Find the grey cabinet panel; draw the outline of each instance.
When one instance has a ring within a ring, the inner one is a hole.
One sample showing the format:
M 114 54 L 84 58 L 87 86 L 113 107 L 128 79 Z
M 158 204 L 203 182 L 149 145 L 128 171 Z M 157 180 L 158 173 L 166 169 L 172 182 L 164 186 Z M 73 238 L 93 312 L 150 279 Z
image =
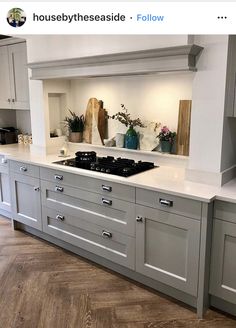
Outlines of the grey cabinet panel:
M 84 249 L 95 254 L 110 260 L 114 262 L 132 269 L 134 269 L 135 263 L 135 239 L 129 236 L 126 236 L 108 228 L 105 226 L 96 225 L 81 219 L 81 218 L 69 215 L 62 212 L 44 207 L 42 212 L 43 216 L 43 231 L 57 238 Z
M 9 69 L 8 60 L 8 48 L 7 46 L 4 46 L 0 47 L 0 73 L 1 71 L 0 78 L 0 108 L 6 109 L 11 108 L 11 104 L 10 102 L 11 98 L 10 81 Z
M 214 202 L 214 218 L 221 219 L 226 221 L 231 222 L 236 224 L 236 204 L 234 203 L 232 203 L 218 200 Z
M 216 219 L 214 219 L 213 228 L 212 254 L 211 263 L 210 293 L 231 303 L 236 304 L 236 238 L 236 224 L 231 223 Z
M 12 198 L 12 215 L 13 219 L 37 229 L 42 230 L 41 213 L 41 201 L 39 183 L 40 183 L 39 179 L 11 172 L 10 179 L 11 192 Z
M 54 170 L 45 168 L 40 168 L 40 175 L 41 179 L 53 182 L 78 188 L 83 189 L 109 197 L 113 197 L 115 198 L 122 199 L 128 202 L 135 202 L 135 188 L 130 186 L 125 185 L 104 180 L 93 178 L 91 178 L 77 174 L 70 173 L 58 170 Z
M 154 279 L 194 296 L 197 296 L 198 276 L 199 251 L 200 243 L 200 222 L 189 218 L 179 216 L 174 214 L 137 205 L 136 210 L 137 219 L 136 228 L 136 270 L 141 273 Z M 142 223 L 140 219 L 142 217 Z
M 15 45 L 8 46 L 9 66 L 11 81 L 12 108 L 13 109 L 22 109 L 26 110 L 29 109 L 29 96 L 28 73 L 27 62 L 26 43 L 13 44 Z
M 228 52 L 227 67 L 226 81 L 225 96 L 225 111 L 228 117 L 235 117 L 236 115 L 236 65 L 235 61 L 236 49 L 236 39 L 235 35 L 230 35 L 229 38 Z
M 28 73 L 27 63 L 26 42 L 14 44 L 12 45 L 0 46 L 0 69 L 1 73 L 0 78 L 0 108 L 7 109 L 18 109 L 16 110 L 24 109 L 29 110 L 29 96 Z
M 22 175 L 35 177 L 39 177 L 39 167 L 28 163 L 20 162 L 12 160 L 10 160 L 10 170 L 16 172 L 16 173 L 20 173 Z
M 11 210 L 11 202 L 10 197 L 11 199 L 10 193 L 10 189 L 9 172 L 8 167 L 3 165 L 0 165 L 0 209 L 10 212 Z
M 67 214 L 78 217 L 84 220 L 101 225 L 105 225 L 106 227 L 134 237 L 135 231 L 135 204 L 111 197 L 110 195 L 105 197 L 105 196 L 95 193 L 90 192 L 85 190 L 57 184 L 41 180 L 42 198 L 42 202 L 43 206 L 62 211 Z
M 201 219 L 201 202 L 176 196 L 144 189 L 136 188 L 136 203 L 138 204 L 155 208 L 165 211 L 193 218 L 199 220 Z

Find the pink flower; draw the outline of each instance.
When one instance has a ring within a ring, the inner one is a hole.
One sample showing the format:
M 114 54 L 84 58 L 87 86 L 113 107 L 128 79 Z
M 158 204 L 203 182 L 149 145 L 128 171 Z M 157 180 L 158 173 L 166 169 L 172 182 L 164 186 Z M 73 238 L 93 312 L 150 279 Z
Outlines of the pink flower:
M 170 130 L 169 130 L 167 126 L 164 126 L 162 129 L 162 131 L 164 134 L 168 134 Z

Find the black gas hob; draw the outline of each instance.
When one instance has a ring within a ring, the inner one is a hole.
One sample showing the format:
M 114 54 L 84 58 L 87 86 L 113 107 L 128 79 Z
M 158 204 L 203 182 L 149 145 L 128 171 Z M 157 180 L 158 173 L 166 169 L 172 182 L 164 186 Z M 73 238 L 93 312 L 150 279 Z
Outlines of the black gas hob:
M 97 157 L 95 152 L 77 152 L 76 157 L 72 159 L 68 159 L 55 162 L 53 163 L 56 164 L 67 166 L 80 168 L 93 171 L 127 177 L 146 171 L 155 167 L 154 163 L 141 161 L 136 162 L 132 159 L 120 158 L 115 158 L 111 156 L 103 157 Z

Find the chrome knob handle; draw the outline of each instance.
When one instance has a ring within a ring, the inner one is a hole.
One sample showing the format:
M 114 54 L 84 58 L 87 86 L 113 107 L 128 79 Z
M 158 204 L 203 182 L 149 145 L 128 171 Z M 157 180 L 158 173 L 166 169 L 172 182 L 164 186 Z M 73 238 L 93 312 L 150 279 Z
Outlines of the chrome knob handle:
M 62 181 L 63 180 L 63 176 L 61 175 L 54 175 L 54 179 L 57 180 Z
M 56 186 L 55 189 L 55 191 L 62 192 L 64 191 L 64 188 L 60 186 Z
M 139 216 L 137 216 L 136 219 L 136 221 L 140 223 L 143 222 L 143 217 Z
M 108 231 L 103 230 L 102 232 L 102 236 L 106 238 L 112 238 L 112 233 Z
M 27 171 L 27 167 L 23 166 L 21 166 L 20 169 L 20 171 L 25 172 Z
M 164 206 L 165 207 L 172 207 L 173 205 L 173 201 L 160 198 L 159 201 L 160 205 Z
M 111 206 L 112 204 L 112 200 L 107 200 L 109 199 L 102 198 L 102 204 L 108 205 Z
M 9 104 L 11 101 L 11 99 L 9 98 L 7 100 Z
M 40 191 L 40 187 L 34 187 L 34 191 Z
M 6 164 L 7 163 L 7 159 L 6 158 L 2 158 L 1 162 L 2 164 Z
M 15 101 L 14 97 L 12 100 L 13 104 Z
M 63 221 L 65 220 L 65 217 L 62 215 L 58 215 L 60 214 L 56 215 L 56 220 Z
M 112 191 L 112 187 L 111 186 L 103 185 L 102 186 L 102 190 L 104 191 L 111 192 Z

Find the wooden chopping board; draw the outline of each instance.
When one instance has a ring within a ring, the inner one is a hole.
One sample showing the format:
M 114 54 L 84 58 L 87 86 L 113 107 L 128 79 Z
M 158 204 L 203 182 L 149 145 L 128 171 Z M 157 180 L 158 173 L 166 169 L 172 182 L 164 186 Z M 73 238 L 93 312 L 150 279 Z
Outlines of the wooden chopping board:
M 189 154 L 189 147 L 190 133 L 191 113 L 191 109 L 192 101 L 190 100 L 180 100 L 179 105 L 178 127 L 177 129 L 176 150 L 177 154 L 180 155 L 188 156 Z
M 86 111 L 85 116 L 85 126 L 83 134 L 83 141 L 87 143 L 92 143 L 92 141 L 96 144 L 103 144 L 103 141 L 105 137 L 106 129 L 106 116 L 105 109 L 103 109 L 103 102 L 99 101 L 95 98 L 90 98 L 88 102 Z M 98 133 L 96 134 L 99 139 L 94 141 L 94 137 L 95 133 L 93 132 L 97 129 L 98 129 Z

